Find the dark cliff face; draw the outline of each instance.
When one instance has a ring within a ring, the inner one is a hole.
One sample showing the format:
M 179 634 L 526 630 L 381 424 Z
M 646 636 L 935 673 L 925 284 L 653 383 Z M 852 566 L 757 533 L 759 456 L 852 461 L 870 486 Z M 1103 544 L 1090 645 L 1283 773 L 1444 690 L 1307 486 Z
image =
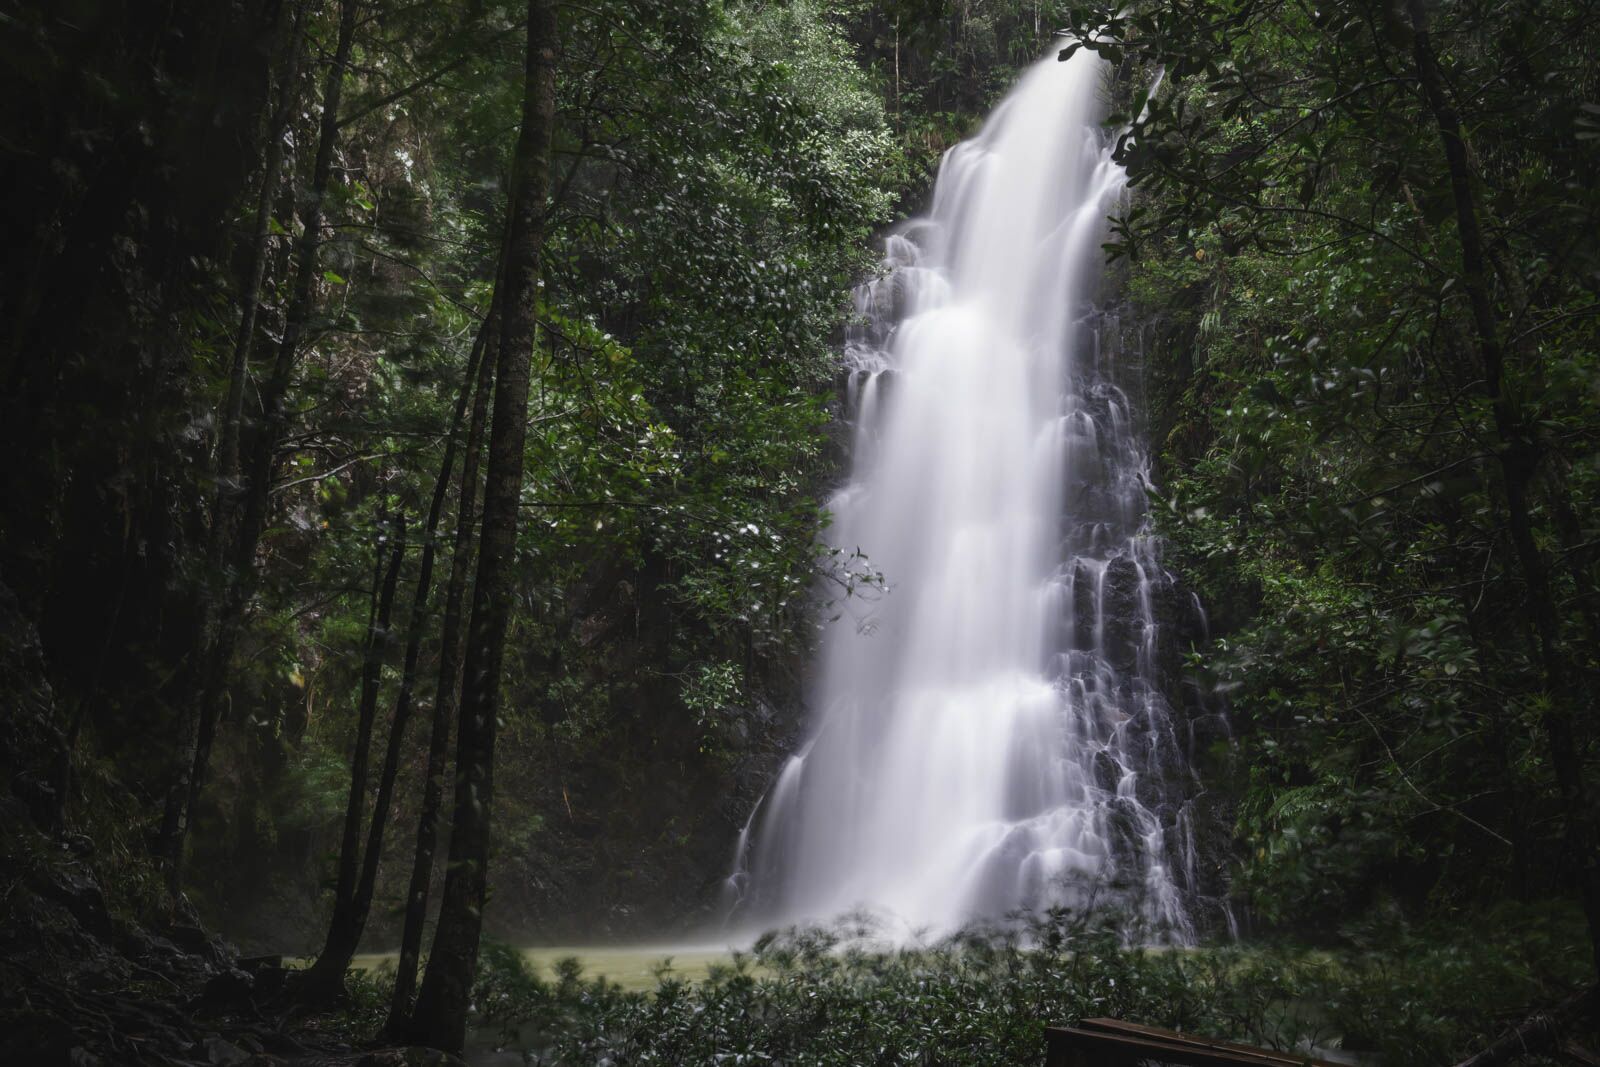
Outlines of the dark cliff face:
M 60 771 L 66 740 L 55 723 L 54 696 L 47 678 L 43 651 L 35 628 L 26 619 L 11 588 L 0 583 L 0 709 L 0 764 L 14 801 L 24 805 L 29 822 L 46 829 L 60 829 L 63 812 Z
M 192 637 L 183 555 L 198 536 L 191 492 L 198 462 L 197 381 L 204 372 L 194 344 L 218 295 L 231 230 L 226 223 L 254 168 L 279 5 L 263 0 L 174 0 L 138 5 L 55 1 L 11 4 L 0 33 L 0 90 L 8 102 L 0 126 L 9 194 L 0 215 L 0 315 L 8 324 L 0 355 L 0 440 L 13 461 L 0 474 L 9 508 L 0 535 L 0 567 L 43 642 L 49 675 L 63 706 L 95 727 L 104 751 L 116 752 L 125 769 L 143 760 L 159 766 L 165 693 Z
M 502 825 L 507 835 L 493 870 L 496 904 L 491 925 L 502 934 L 551 942 L 669 937 L 716 929 L 721 919 L 722 886 L 732 869 L 738 832 L 788 752 L 797 744 L 802 721 L 797 674 L 791 663 L 767 664 L 747 687 L 745 706 L 724 708 L 708 730 L 681 702 L 670 684 L 644 683 L 617 697 L 602 731 L 578 748 L 551 735 L 524 748 L 505 765 Z

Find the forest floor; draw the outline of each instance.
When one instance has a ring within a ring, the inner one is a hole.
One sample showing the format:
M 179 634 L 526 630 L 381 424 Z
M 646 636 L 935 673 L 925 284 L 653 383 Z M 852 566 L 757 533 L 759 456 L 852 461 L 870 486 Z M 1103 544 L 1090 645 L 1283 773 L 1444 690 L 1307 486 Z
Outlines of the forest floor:
M 901 1061 L 982 1067 L 1038 1062 L 1043 1056 L 1043 1027 L 1105 1016 L 1351 1063 L 1400 1067 L 1458 1063 L 1552 1004 L 1561 1003 L 1587 980 L 1580 918 L 1568 908 L 1538 905 L 1484 913 L 1450 924 L 1412 924 L 1396 914 L 1315 945 L 1296 939 L 1157 951 L 1125 943 L 1112 919 L 1063 913 L 1042 917 L 1026 932 L 975 932 L 932 945 L 890 950 L 852 948 L 836 930 L 798 930 L 760 940 L 752 950 L 703 963 L 707 974 L 699 978 L 687 956 L 643 984 L 635 971 L 646 954 L 559 958 L 498 945 L 486 948 L 475 1025 L 481 1048 L 531 1055 L 537 1063 L 774 1062 L 843 1067 L 878 1061 L 888 1049 Z M 1593 1024 L 1574 1018 L 1562 1022 L 1566 1038 L 1593 1048 Z
M 283 995 L 287 973 L 275 959 L 241 959 L 233 948 L 185 916 L 160 925 L 129 919 L 111 906 L 90 858 L 73 851 L 84 842 L 54 839 L 36 830 L 27 810 L 16 798 L 0 798 L 0 867 L 10 873 L 4 888 L 5 919 L 0 925 L 0 1063 L 23 1065 L 70 1065 L 74 1067 L 230 1065 L 257 1067 L 447 1067 L 462 1061 L 429 1049 L 375 1047 L 347 1013 L 312 1015 Z
M 1042 1027 L 1100 1014 L 1384 1067 L 1453 1062 L 1583 981 L 1572 946 L 1580 926 L 1571 915 L 1547 909 L 1481 916 L 1473 938 L 1403 925 L 1369 932 L 1364 948 L 1247 945 L 1156 952 L 1124 944 L 1109 927 L 1065 914 L 1043 922 L 1026 937 L 973 935 L 937 945 L 894 951 L 853 951 L 827 930 L 794 931 L 741 952 L 690 946 L 485 948 L 474 1027 L 464 1059 L 421 1048 L 375 1048 L 371 1040 L 387 1006 L 388 956 L 367 955 L 350 977 L 350 1000 L 333 1013 L 310 1014 L 284 994 L 292 972 L 275 959 L 245 959 L 190 920 L 158 925 L 129 920 L 108 903 L 91 857 L 74 852 L 74 842 L 37 832 L 20 800 L 0 800 L 7 915 L 0 931 L 0 1062 L 24 1064 L 298 1067 L 488 1067 L 524 1063 L 670 1062 L 695 1065 L 731 1057 L 844 1066 L 869 1061 L 873 1049 L 899 1048 L 951 1065 L 1033 1063 L 1042 1053 Z

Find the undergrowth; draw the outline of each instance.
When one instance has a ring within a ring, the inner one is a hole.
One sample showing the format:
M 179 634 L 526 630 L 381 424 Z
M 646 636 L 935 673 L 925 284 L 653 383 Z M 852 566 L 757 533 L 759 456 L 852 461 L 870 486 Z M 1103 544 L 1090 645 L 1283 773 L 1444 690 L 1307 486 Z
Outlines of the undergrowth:
M 975 1067 L 1036 1062 L 1042 1057 L 1044 1027 L 1102 1016 L 1246 1041 L 1278 1049 L 1320 1047 L 1360 1050 L 1388 1067 L 1451 1063 L 1536 1007 L 1557 1000 L 1584 979 L 1581 924 L 1563 910 L 1504 909 L 1445 926 L 1414 926 L 1388 915 L 1348 928 L 1338 949 L 1259 945 L 1176 950 L 1133 947 L 1110 924 L 1063 912 L 1046 915 L 1019 932 L 976 931 L 924 947 L 874 951 L 849 930 L 808 929 L 772 934 L 701 981 L 687 981 L 663 965 L 654 991 L 629 992 L 601 977 L 586 977 L 577 959 L 561 960 L 547 976 L 535 973 L 521 953 L 504 945 L 486 947 L 475 999 L 477 1030 L 538 1065 L 804 1064 L 818 1067 L 905 1064 Z

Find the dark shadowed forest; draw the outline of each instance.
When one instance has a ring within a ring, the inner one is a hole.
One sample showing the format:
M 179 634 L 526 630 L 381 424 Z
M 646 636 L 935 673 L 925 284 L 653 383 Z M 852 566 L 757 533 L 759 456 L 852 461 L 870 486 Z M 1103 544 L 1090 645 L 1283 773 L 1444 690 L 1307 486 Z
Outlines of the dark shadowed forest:
M 1461 0 L 788 0 L 0 0 L 0 772 L 0 1061 L 22 1065 L 1044 1064 L 1045 1028 L 1107 1017 L 1278 1050 L 1279 1061 L 1381 1065 L 1600 1064 L 1600 4 Z M 1004 474 L 973 467 L 961 517 L 934 491 L 1034 416 L 1064 441 L 1055 453 L 1018 431 L 1030 476 L 1049 488 L 1039 576 L 1045 621 L 1013 640 L 1003 564 L 1034 565 Z M 979 756 L 1015 714 L 952 681 L 980 655 L 1035 654 L 1051 787 L 1019 801 L 1030 742 L 1000 736 L 1005 782 Z M 986 864 L 1041 826 L 1012 895 L 920 866 L 919 844 L 967 832 L 941 812 L 993 792 L 1009 830 Z M 860 857 L 873 852 L 955 921 L 890 932 Z M 960 333 L 989 290 L 1014 272 L 1017 330 Z M 887 548 L 850 511 L 875 486 L 905 531 Z M 947 528 L 960 598 L 918 592 Z M 848 722 L 853 749 L 895 755 L 893 781 L 834 754 Z M 1027 353 L 1013 412 L 996 407 L 1011 350 Z M 590 951 L 621 945 L 647 959 L 634 982 Z M 1006 220 L 1037 201 L 1049 223 L 1015 236 Z

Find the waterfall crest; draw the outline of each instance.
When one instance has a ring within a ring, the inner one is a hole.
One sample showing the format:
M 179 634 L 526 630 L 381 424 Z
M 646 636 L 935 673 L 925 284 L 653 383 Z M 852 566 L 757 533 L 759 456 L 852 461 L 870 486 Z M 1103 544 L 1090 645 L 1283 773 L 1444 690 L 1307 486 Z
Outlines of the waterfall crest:
M 1193 939 L 1184 896 L 1194 852 L 1173 782 L 1188 775 L 1162 680 L 1159 601 L 1176 590 L 1145 522 L 1146 451 L 1102 334 L 1099 295 L 1105 220 L 1125 188 L 1099 120 L 1104 63 L 1085 51 L 1062 64 L 1051 55 L 1030 69 L 974 137 L 947 152 L 929 213 L 888 236 L 881 273 L 856 291 L 859 318 L 846 343 L 853 436 L 852 477 L 831 501 L 830 543 L 847 555 L 860 550 L 886 584 L 837 601 L 820 647 L 811 738 L 787 763 L 742 834 L 734 877 L 737 921 L 757 926 L 821 920 L 864 908 L 926 935 L 1057 903 L 1080 906 L 1114 896 L 1169 941 Z

